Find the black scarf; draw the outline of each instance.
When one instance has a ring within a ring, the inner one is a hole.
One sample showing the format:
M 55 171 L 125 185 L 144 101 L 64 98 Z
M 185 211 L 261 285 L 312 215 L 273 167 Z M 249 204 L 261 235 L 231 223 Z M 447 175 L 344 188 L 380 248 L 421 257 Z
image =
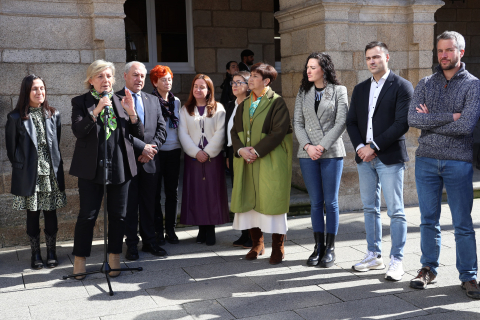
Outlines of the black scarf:
M 164 100 L 162 96 L 158 93 L 157 88 L 155 88 L 152 94 L 158 97 L 161 107 L 163 116 L 166 123 L 168 118 L 169 120 L 169 128 L 178 128 L 178 123 L 179 119 L 176 117 L 174 112 L 175 106 L 175 96 L 170 92 L 168 92 L 168 102 Z M 169 109 L 165 108 L 168 107 Z

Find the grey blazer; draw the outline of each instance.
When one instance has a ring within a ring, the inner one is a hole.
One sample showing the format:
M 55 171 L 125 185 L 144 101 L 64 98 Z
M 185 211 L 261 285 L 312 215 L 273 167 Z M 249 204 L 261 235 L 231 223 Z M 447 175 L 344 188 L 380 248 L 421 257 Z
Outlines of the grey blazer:
M 303 92 L 299 91 L 296 98 L 293 123 L 295 133 L 299 143 L 298 158 L 310 158 L 307 152 L 303 149 L 306 144 L 319 145 L 323 146 L 326 150 L 321 158 L 326 158 L 345 157 L 346 155 L 342 135 L 346 127 L 346 118 L 348 111 L 348 99 L 346 87 L 339 85 L 328 84 L 323 94 L 317 113 L 315 113 L 315 89 L 314 85 L 308 92 Z

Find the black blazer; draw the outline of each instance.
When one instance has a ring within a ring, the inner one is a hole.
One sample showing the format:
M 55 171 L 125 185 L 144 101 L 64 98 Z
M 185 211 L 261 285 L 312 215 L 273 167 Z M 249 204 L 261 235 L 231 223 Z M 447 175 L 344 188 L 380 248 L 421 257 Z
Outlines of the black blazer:
M 36 131 L 32 119 L 22 120 L 18 111 L 14 110 L 7 115 L 7 121 L 5 131 L 7 155 L 12 165 L 11 188 L 11 193 L 18 196 L 30 196 L 34 194 L 38 174 L 37 169 L 38 164 Z M 60 191 L 65 191 L 63 162 L 59 148 L 61 135 L 61 118 L 59 112 L 56 111 L 51 117 L 45 115 L 45 128 L 48 147 L 52 162 L 53 169 Z
M 165 141 L 167 136 L 166 129 L 166 124 L 162 114 L 159 99 L 153 95 L 141 92 L 142 101 L 145 112 L 144 135 L 143 139 L 133 137 L 133 146 L 135 153 L 135 157 L 138 158 L 142 153 L 146 144 L 154 144 L 157 146 L 156 150 L 158 151 Z M 152 174 L 156 172 L 156 161 L 154 159 L 146 163 L 142 163 L 138 162 L 137 165 L 142 165 L 145 171 Z M 115 93 L 122 99 L 125 95 L 125 88 Z
M 250 69 L 245 63 L 241 62 L 238 63 L 239 71 L 250 71 Z
M 88 113 L 96 108 L 96 101 L 89 91 L 87 93 L 72 99 L 72 129 L 73 133 L 77 139 L 76 141 L 69 174 L 85 179 L 90 180 L 95 178 L 98 161 L 98 134 L 103 123 L 99 117 L 95 122 Z M 127 154 L 128 164 L 132 177 L 137 174 L 136 160 L 133 148 L 133 137 L 143 139 L 144 133 L 144 127 L 140 120 L 135 124 L 130 123 L 128 115 L 121 105 L 121 98 L 114 94 L 112 98 L 113 100 L 113 106 L 116 110 L 118 115 L 117 122 L 117 130 L 120 129 Z
M 391 72 L 385 82 L 378 98 L 372 120 L 374 141 L 380 149 L 377 153 L 378 158 L 386 165 L 409 161 L 405 143 L 405 134 L 409 128 L 407 119 L 410 102 L 413 96 L 413 87 L 411 83 Z M 354 149 L 361 143 L 366 144 L 366 138 L 368 119 L 368 107 L 371 82 L 371 77 L 363 82 L 355 86 L 352 95 L 349 111 L 347 117 L 347 130 Z M 355 159 L 358 164 L 362 161 L 360 157 L 356 154 Z

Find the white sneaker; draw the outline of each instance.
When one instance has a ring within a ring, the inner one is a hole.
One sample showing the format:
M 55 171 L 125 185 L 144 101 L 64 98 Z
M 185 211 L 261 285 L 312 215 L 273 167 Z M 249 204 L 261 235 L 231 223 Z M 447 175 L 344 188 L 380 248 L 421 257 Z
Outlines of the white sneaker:
M 371 270 L 378 270 L 383 269 L 386 267 L 385 266 L 382 259 L 380 254 L 375 252 L 371 252 L 367 250 L 367 252 L 362 260 L 358 263 L 352 266 L 352 269 L 361 272 L 365 272 Z
M 392 281 L 399 281 L 401 280 L 404 273 L 402 261 L 396 258 L 392 255 L 391 258 L 388 270 L 385 275 L 385 279 Z

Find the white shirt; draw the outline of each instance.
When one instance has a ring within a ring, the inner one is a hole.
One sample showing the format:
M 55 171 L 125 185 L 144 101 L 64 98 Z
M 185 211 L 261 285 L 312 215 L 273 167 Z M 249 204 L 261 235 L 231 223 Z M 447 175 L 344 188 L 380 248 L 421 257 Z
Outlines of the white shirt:
M 232 146 L 231 134 L 231 130 L 233 126 L 234 120 L 234 119 L 238 105 L 238 99 L 236 99 L 235 102 L 235 106 L 232 114 L 229 120 L 227 127 L 227 145 L 228 147 Z
M 371 84 L 369 96 L 369 110 L 367 127 L 366 138 L 366 144 L 373 143 L 378 150 L 381 150 L 374 141 L 373 136 L 373 129 L 372 120 L 375 110 L 378 98 L 383 87 L 389 75 L 390 70 L 386 70 L 388 71 L 382 76 L 377 83 L 372 75 L 371 80 Z M 362 143 L 357 146 L 356 151 L 365 146 L 363 143 Z

